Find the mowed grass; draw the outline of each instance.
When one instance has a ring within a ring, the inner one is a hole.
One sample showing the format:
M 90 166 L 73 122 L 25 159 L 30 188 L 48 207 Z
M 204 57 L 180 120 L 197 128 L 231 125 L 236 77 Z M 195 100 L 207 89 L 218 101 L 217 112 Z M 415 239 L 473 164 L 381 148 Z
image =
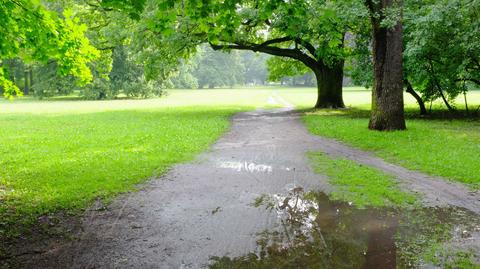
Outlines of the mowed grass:
M 239 90 L 217 90 L 215 91 L 171 91 L 166 98 L 143 100 L 84 101 L 38 101 L 18 99 L 12 102 L 3 100 L 0 105 L 0 232 L 6 233 L 15 225 L 34 222 L 36 217 L 61 210 L 67 211 L 84 208 L 98 197 L 108 199 L 119 193 L 134 189 L 134 185 L 164 173 L 174 164 L 190 160 L 197 154 L 205 150 L 228 129 L 230 116 L 234 113 L 265 105 L 270 92 L 266 90 L 255 91 Z
M 22 222 L 32 222 L 39 216 L 62 210 L 74 210 L 84 208 L 97 198 L 110 199 L 116 194 L 134 189 L 136 184 L 164 173 L 174 164 L 191 160 L 197 154 L 205 150 L 228 129 L 230 115 L 241 111 L 274 106 L 268 99 L 274 91 L 299 107 L 311 107 L 316 99 L 316 88 L 269 88 L 258 89 L 173 90 L 166 97 L 142 100 L 82 101 L 61 98 L 41 101 L 29 98 L 20 98 L 13 101 L 0 100 L 0 226 L 0 230 Z M 380 156 L 410 168 L 453 179 L 478 187 L 480 180 L 480 157 L 477 153 L 480 148 L 480 125 L 479 121 L 408 119 L 408 131 L 387 133 L 374 132 L 367 129 L 370 92 L 360 88 L 347 88 L 344 93 L 346 105 L 362 108 L 336 111 L 323 110 L 307 113 L 304 119 L 310 131 L 316 134 L 334 138 L 364 149 L 374 151 Z M 471 103 L 480 102 L 480 93 L 474 92 L 469 98 Z M 414 107 L 414 101 L 406 99 L 408 106 Z
M 436 119 L 412 117 L 407 117 L 407 131 L 387 132 L 372 131 L 367 129 L 369 114 L 369 92 L 358 89 L 347 89 L 344 93 L 346 103 L 351 108 L 344 110 L 320 110 L 307 112 L 303 119 L 309 131 L 315 134 L 340 140 L 358 148 L 372 151 L 380 157 L 408 168 L 421 171 L 464 183 L 476 189 L 480 188 L 480 153 L 480 120 L 448 118 L 448 113 L 444 111 L 447 119 Z M 296 99 L 293 90 L 278 91 L 282 96 L 294 103 L 299 107 L 311 107 L 311 98 L 315 98 L 315 91 L 311 89 L 304 89 L 299 91 L 300 98 Z M 468 99 L 471 104 L 471 108 L 476 108 L 480 103 L 480 91 L 469 93 Z M 406 97 L 407 115 L 415 115 L 417 111 L 414 101 Z M 461 108 L 460 100 L 457 100 L 457 107 Z M 437 110 L 441 104 L 434 104 Z
M 334 158 L 323 153 L 311 152 L 309 157 L 313 164 L 314 172 L 325 175 L 329 178 L 329 183 L 337 188 L 330 196 L 334 199 L 353 203 L 353 205 L 360 208 L 364 208 L 368 206 L 379 207 L 411 207 L 418 201 L 414 195 L 401 190 L 395 178 L 377 169 L 359 164 L 354 161 L 342 158 Z
M 300 108 L 310 108 L 314 106 L 317 95 L 317 89 L 308 87 L 298 88 L 277 88 L 276 92 L 290 102 Z M 371 99 L 371 91 L 363 87 L 344 87 L 343 92 L 343 96 L 344 102 L 347 107 L 352 107 L 366 109 L 370 109 Z M 467 94 L 467 100 L 470 110 L 476 110 L 480 105 L 480 90 L 478 91 L 472 91 Z M 407 108 L 418 109 L 415 99 L 409 93 L 404 93 L 404 100 Z M 459 95 L 452 104 L 459 109 L 464 109 L 464 99 L 463 95 Z M 446 109 L 446 108 L 441 100 L 437 100 L 432 105 L 432 109 Z M 428 110 L 431 103 L 426 103 L 426 106 Z

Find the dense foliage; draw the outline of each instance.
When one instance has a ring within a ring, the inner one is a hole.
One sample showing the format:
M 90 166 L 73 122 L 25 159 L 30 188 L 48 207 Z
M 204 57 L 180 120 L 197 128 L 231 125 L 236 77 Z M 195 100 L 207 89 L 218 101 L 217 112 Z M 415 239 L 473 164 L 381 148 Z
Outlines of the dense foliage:
M 160 1 L 146 1 L 146 12 L 140 13 L 142 29 L 139 33 L 140 50 L 144 60 L 148 62 L 149 74 L 164 76 L 169 70 L 172 63 L 179 58 L 191 58 L 195 53 L 199 44 L 208 44 L 215 50 L 247 50 L 285 57 L 300 62 L 312 70 L 318 80 L 319 96 L 317 102 L 317 107 L 342 107 L 341 84 L 343 73 L 343 61 L 350 51 L 343 37 L 350 27 L 355 28 L 357 17 L 365 16 L 365 12 L 348 12 L 342 1 L 292 1 L 288 2 L 278 1 Z M 356 9 L 363 7 L 362 3 L 353 1 L 347 4 Z
M 413 1 L 409 5 L 406 13 L 405 68 L 406 79 L 421 93 L 423 101 L 430 101 L 441 98 L 449 109 L 453 109 L 449 102 L 459 95 L 474 87 L 480 86 L 480 12 L 480 0 L 439 0 L 437 1 Z
M 266 57 L 251 52 L 241 51 L 233 51 L 229 53 L 223 52 L 216 52 L 206 45 L 198 48 L 197 53 L 190 59 L 183 62 L 177 72 L 173 73 L 169 80 L 174 88 L 187 88 L 191 89 L 197 88 L 232 87 L 236 85 L 262 85 L 266 83 L 267 77 L 267 68 L 265 64 Z
M 40 1 L 18 0 L 14 1 L 0 1 L 0 84 L 6 97 L 10 97 L 13 94 L 22 94 L 11 78 L 8 66 L 4 60 L 18 58 L 27 63 L 40 62 L 45 64 L 51 61 L 56 61 L 58 74 L 75 76 L 80 84 L 85 84 L 92 80 L 92 75 L 87 64 L 98 57 L 99 52 L 93 47 L 85 36 L 86 26 L 80 23 L 70 10 L 66 9 L 61 13 L 48 10 Z
M 272 57 L 267 60 L 267 65 L 269 73 L 267 78 L 271 81 L 279 81 L 284 84 L 295 86 L 299 85 L 308 86 L 312 86 L 316 83 L 314 78 L 314 74 L 304 65 L 300 62 L 288 58 L 278 57 Z

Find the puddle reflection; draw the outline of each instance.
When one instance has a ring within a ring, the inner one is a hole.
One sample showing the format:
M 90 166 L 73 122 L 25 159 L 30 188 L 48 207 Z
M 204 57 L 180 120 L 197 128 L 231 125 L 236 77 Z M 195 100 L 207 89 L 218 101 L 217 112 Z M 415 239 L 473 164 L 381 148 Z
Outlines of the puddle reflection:
M 358 209 L 348 203 L 330 200 L 323 192 L 306 192 L 300 187 L 295 187 L 285 194 L 263 195 L 255 199 L 254 206 L 275 212 L 279 219 L 278 227 L 258 234 L 257 251 L 241 257 L 213 257 L 210 268 L 385 268 L 412 268 L 430 263 L 423 259 L 425 253 L 435 253 L 439 249 L 446 249 L 449 244 L 457 243 L 455 251 L 459 250 L 458 243 L 466 239 L 474 240 L 474 248 L 479 246 L 478 238 L 472 238 L 472 234 L 479 232 L 480 224 L 478 216 L 460 209 L 425 209 L 403 210 L 366 208 Z M 436 263 L 455 263 L 454 257 L 433 257 Z
M 230 161 L 226 161 L 224 162 L 220 162 L 219 165 L 220 168 L 229 168 L 237 171 L 238 172 L 244 171 L 252 173 L 255 172 L 263 172 L 270 173 L 273 171 L 272 166 L 264 164 L 258 164 L 251 162 L 242 162 Z

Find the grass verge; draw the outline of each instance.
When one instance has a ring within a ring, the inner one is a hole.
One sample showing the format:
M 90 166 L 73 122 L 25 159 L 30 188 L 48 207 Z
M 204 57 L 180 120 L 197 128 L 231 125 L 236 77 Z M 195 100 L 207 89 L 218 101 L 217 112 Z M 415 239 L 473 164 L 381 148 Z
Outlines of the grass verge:
M 465 183 L 475 189 L 480 188 L 480 155 L 475 153 L 480 149 L 480 121 L 464 119 L 450 119 L 431 120 L 410 118 L 407 122 L 408 131 L 386 132 L 371 131 L 367 129 L 369 114 L 368 110 L 349 109 L 345 110 L 320 110 L 306 113 L 303 119 L 309 131 L 314 134 L 337 139 L 359 148 L 372 151 L 382 158 L 413 170 L 417 170 Z
M 356 207 L 363 208 L 367 206 L 380 207 L 408 207 L 414 205 L 417 201 L 415 196 L 400 189 L 394 177 L 388 175 L 377 169 L 365 166 L 357 163 L 351 160 L 340 158 L 332 158 L 323 153 L 311 152 L 309 157 L 312 162 L 315 172 L 326 175 L 329 179 L 329 183 L 337 188 L 330 196 L 334 199 L 353 203 Z

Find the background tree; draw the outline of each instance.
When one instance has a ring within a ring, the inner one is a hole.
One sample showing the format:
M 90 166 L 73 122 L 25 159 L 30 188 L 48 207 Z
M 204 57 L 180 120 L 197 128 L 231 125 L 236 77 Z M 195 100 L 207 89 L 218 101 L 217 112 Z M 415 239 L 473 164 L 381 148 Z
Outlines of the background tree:
M 416 97 L 418 102 L 423 108 L 423 113 L 427 113 L 423 102 L 432 101 L 440 98 L 450 111 L 454 110 L 454 105 L 450 103 L 461 93 L 466 93 L 469 89 L 480 85 L 480 13 L 480 0 L 456 0 L 450 1 L 438 0 L 436 1 L 408 1 L 406 6 L 405 19 L 405 82 L 408 90 L 412 92 L 419 91 L 422 96 Z
M 198 55 L 197 55 L 191 59 L 183 61 L 176 72 L 172 73 L 172 75 L 168 77 L 167 81 L 171 84 L 170 88 L 183 89 L 195 89 L 199 88 L 198 78 L 194 76 L 194 71 L 197 67 L 197 61 Z
M 259 84 L 265 84 L 268 71 L 265 62 L 268 58 L 248 51 L 233 51 L 229 53 L 213 50 L 208 46 L 203 45 L 198 49 L 194 56 L 186 60 L 182 60 L 180 65 L 176 71 L 171 74 L 168 78 L 174 88 L 187 89 L 223 87 L 232 87 L 236 85 Z
M 58 66 L 57 72 L 62 75 L 74 75 L 80 84 L 88 83 L 93 78 L 87 64 L 98 56 L 98 51 L 93 47 L 85 36 L 86 26 L 82 24 L 66 9 L 60 17 L 57 12 L 50 11 L 39 1 L 16 0 L 18 1 L 1 1 L 0 7 L 0 85 L 6 97 L 21 93 L 19 89 L 10 79 L 8 68 L 4 61 L 9 59 L 18 58 L 27 63 L 41 62 L 45 64 L 54 60 Z
M 270 57 L 268 54 L 249 52 L 251 51 L 244 51 L 241 55 L 245 71 L 244 76 L 244 83 L 247 85 L 266 85 L 267 81 L 268 72 L 266 62 Z
M 232 87 L 237 84 L 243 84 L 245 67 L 238 52 L 233 52 L 229 54 L 225 53 L 217 53 L 208 47 L 202 47 L 200 54 L 199 60 L 193 71 L 193 75 L 197 78 L 199 87 L 200 88 L 207 86 L 211 88 L 222 86 L 227 86 Z
M 288 58 L 272 57 L 267 60 L 267 64 L 269 73 L 268 77 L 269 81 L 280 82 L 283 84 L 289 81 L 289 84 L 293 86 L 298 86 L 301 80 L 304 86 L 311 86 L 315 85 L 311 70 L 304 65 L 297 61 L 294 61 Z

